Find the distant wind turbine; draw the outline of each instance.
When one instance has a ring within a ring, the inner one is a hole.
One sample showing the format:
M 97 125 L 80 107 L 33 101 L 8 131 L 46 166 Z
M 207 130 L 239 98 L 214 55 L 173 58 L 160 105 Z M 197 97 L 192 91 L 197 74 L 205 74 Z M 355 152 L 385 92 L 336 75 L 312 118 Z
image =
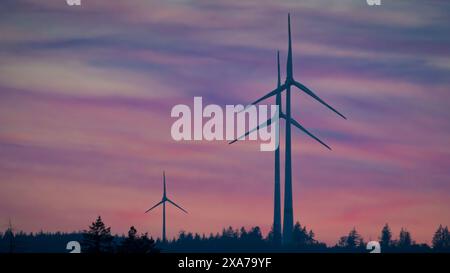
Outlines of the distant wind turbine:
M 162 204 L 163 206 L 163 216 L 162 235 L 162 239 L 163 243 L 167 242 L 166 237 L 166 202 L 168 202 L 170 203 L 179 209 L 186 213 L 188 213 L 187 211 L 168 198 L 166 194 L 166 189 L 165 172 L 163 172 L 163 193 L 162 200 L 149 209 L 144 213 L 146 213 L 157 207 Z
M 307 130 L 301 124 L 291 117 L 291 87 L 294 86 L 307 94 L 343 118 L 347 118 L 325 102 L 312 91 L 304 85 L 294 79 L 293 74 L 292 45 L 290 22 L 290 14 L 288 14 L 288 44 L 287 73 L 285 83 L 280 86 L 278 83 L 278 87 L 252 103 L 249 105 L 255 105 L 262 101 L 275 95 L 276 96 L 277 104 L 280 105 L 280 113 L 279 117 L 286 121 L 285 146 L 286 144 L 285 155 L 285 181 L 283 229 L 283 243 L 288 244 L 292 242 L 293 220 L 292 180 L 291 151 L 291 124 L 296 127 L 321 144 L 330 150 L 332 149 L 326 144 Z M 265 122 L 257 126 L 257 127 L 234 140 L 230 144 L 244 138 L 252 132 L 271 125 L 272 121 L 272 117 Z M 286 113 L 282 112 L 281 107 L 280 95 L 284 91 L 286 91 Z M 275 166 L 275 183 L 277 183 L 277 165 L 277 148 L 275 155 L 276 159 Z M 276 201 L 277 203 L 276 193 L 277 189 L 275 185 L 275 207 L 277 206 Z M 274 219 L 276 219 L 276 210 L 274 213 Z M 278 159 L 278 167 L 279 165 L 279 157 Z

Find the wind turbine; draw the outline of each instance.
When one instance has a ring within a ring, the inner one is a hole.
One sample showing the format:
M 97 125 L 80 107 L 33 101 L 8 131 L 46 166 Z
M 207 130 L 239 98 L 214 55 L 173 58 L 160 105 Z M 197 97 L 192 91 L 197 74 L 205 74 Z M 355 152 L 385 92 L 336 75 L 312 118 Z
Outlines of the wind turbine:
M 275 151 L 275 156 L 274 177 L 274 210 L 273 233 L 273 237 L 275 244 L 280 244 L 282 239 L 281 230 L 281 208 L 280 185 L 280 155 L 279 144 Z M 279 55 L 279 51 L 277 51 L 277 86 L 278 90 L 281 86 L 280 67 Z M 278 92 L 276 96 L 276 104 L 279 108 L 280 113 L 282 111 L 281 98 L 281 92 Z M 275 126 L 276 134 L 276 143 L 280 144 L 279 143 L 279 123 L 277 122 Z
M 280 155 L 279 144 L 275 150 L 275 154 L 274 175 L 274 206 L 273 229 L 273 239 L 276 244 L 281 243 L 281 216 L 280 177 Z M 272 121 L 272 117 L 264 123 L 258 126 L 254 129 L 245 133 L 244 135 L 230 142 L 229 144 L 232 144 L 248 135 L 253 132 L 260 129 L 271 125 Z M 277 88 L 280 89 L 281 85 L 280 66 L 279 55 L 279 51 L 277 51 L 277 70 L 278 74 Z M 276 93 L 276 104 L 281 113 L 281 92 Z M 275 121 L 274 123 L 276 132 L 276 142 L 279 143 L 279 123 Z
M 144 213 L 146 213 L 157 207 L 162 204 L 163 206 L 163 217 L 162 236 L 162 240 L 164 244 L 167 240 L 166 239 L 166 202 L 168 202 L 170 203 L 179 209 L 186 213 L 188 213 L 188 212 L 167 197 L 166 193 L 166 189 L 165 172 L 163 172 L 163 193 L 162 200 L 149 209 Z
M 291 153 L 291 124 L 293 125 L 330 150 L 332 149 L 326 144 L 303 127 L 301 124 L 291 117 L 291 87 L 294 86 L 307 94 L 343 118 L 347 118 L 325 102 L 307 87 L 294 79 L 293 74 L 292 45 L 290 22 L 290 14 L 288 14 L 288 40 L 287 73 L 285 83 L 250 104 L 250 105 L 254 105 L 275 95 L 277 100 L 282 92 L 286 90 L 286 113 L 282 112 L 280 106 L 280 113 L 279 117 L 286 121 L 285 132 L 285 179 L 284 206 L 283 229 L 283 242 L 287 244 L 291 243 L 292 239 L 293 223 L 293 211 L 292 188 L 292 176 Z M 238 140 L 243 138 L 252 132 L 271 125 L 272 121 L 272 117 L 266 121 L 237 139 L 229 143 L 231 144 Z M 275 166 L 275 171 L 277 171 L 276 164 Z

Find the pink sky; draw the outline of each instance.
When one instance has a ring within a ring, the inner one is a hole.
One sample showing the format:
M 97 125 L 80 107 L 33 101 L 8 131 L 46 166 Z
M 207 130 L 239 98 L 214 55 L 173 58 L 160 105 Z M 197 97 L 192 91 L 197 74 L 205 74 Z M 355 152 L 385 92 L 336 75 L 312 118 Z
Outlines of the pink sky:
M 26 231 L 70 231 L 84 229 L 100 214 L 115 233 L 125 233 L 131 225 L 158 238 L 161 232 L 161 210 L 142 213 L 160 200 L 162 189 L 162 170 L 166 171 L 169 197 L 189 211 L 187 216 L 171 206 L 168 210 L 168 234 L 172 237 L 182 230 L 209 234 L 219 232 L 226 226 L 260 226 L 266 235 L 273 219 L 273 153 L 259 152 L 259 142 L 246 142 L 229 145 L 225 142 L 175 142 L 170 135 L 172 106 L 180 103 L 192 105 L 194 96 L 202 96 L 205 104 L 230 104 L 247 103 L 273 89 L 276 83 L 276 50 L 281 50 L 283 78 L 287 45 L 286 15 L 289 11 L 292 17 L 295 77 L 348 117 L 345 122 L 304 94 L 293 93 L 293 116 L 334 149 L 328 151 L 300 132 L 293 132 L 293 170 L 294 218 L 314 231 L 318 240 L 332 244 L 354 227 L 368 240 L 377 238 L 383 225 L 389 223 L 396 237 L 402 227 L 406 227 L 416 241 L 428 243 L 439 224 L 450 225 L 450 98 L 449 89 L 450 73 L 449 4 L 441 2 L 408 1 L 384 4 L 376 10 L 356 1 L 278 1 L 143 1 L 114 3 L 97 0 L 86 1 L 81 8 L 66 7 L 63 1 L 7 1 L 1 10 L 0 70 L 0 227 L 5 228 L 9 217 L 17 228 Z

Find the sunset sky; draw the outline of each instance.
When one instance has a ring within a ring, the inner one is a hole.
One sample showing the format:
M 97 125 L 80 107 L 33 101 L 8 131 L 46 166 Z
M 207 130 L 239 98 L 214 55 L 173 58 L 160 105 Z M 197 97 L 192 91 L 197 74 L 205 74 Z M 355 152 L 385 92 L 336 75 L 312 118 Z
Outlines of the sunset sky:
M 434 0 L 383 0 L 380 7 L 369 7 L 364 0 L 293 0 L 289 1 L 243 0 L 194 1 L 182 0 L 82 0 L 82 7 L 70 7 L 62 0 L 2 0 L 0 8 L 0 230 L 6 229 L 9 217 L 17 229 L 27 231 L 72 231 L 85 229 L 99 214 L 115 233 L 125 233 L 131 225 L 155 237 L 161 236 L 161 208 L 144 215 L 146 210 L 159 201 L 162 193 L 162 171 L 166 171 L 168 196 L 190 212 L 186 215 L 170 205 L 167 212 L 168 236 L 173 237 L 181 230 L 203 233 L 220 232 L 225 226 L 260 226 L 266 235 L 273 220 L 273 153 L 260 151 L 258 141 L 229 144 L 225 141 L 178 142 L 171 139 L 171 108 L 178 104 L 192 105 L 194 96 L 202 96 L 204 104 L 221 105 L 247 103 L 265 94 L 276 86 L 276 51 L 280 49 L 283 79 L 287 52 L 287 13 L 291 13 L 295 78 L 314 90 L 319 96 L 348 117 L 345 121 L 303 93 L 292 92 L 292 115 L 334 149 L 330 152 L 297 130 L 292 130 L 294 219 L 314 231 L 318 240 L 332 244 L 354 227 L 368 240 L 377 238 L 383 225 L 389 223 L 396 238 L 402 226 L 407 228 L 417 242 L 429 242 L 439 224 L 450 225 L 450 2 Z

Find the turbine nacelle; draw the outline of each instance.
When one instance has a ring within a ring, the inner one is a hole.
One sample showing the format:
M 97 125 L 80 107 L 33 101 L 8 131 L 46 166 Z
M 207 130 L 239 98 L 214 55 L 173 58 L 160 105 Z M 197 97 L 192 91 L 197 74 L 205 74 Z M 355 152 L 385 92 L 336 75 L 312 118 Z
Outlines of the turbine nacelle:
M 289 78 L 287 77 L 284 84 L 286 86 L 294 85 L 295 80 L 294 79 L 293 77 Z
M 156 204 L 152 207 L 146 211 L 144 212 L 146 213 L 152 210 L 160 205 L 166 203 L 164 202 L 168 202 L 170 203 L 182 211 L 186 213 L 188 213 L 187 211 L 177 204 L 168 198 L 166 194 L 166 187 L 165 176 L 165 172 L 163 172 L 163 195 L 161 201 Z

